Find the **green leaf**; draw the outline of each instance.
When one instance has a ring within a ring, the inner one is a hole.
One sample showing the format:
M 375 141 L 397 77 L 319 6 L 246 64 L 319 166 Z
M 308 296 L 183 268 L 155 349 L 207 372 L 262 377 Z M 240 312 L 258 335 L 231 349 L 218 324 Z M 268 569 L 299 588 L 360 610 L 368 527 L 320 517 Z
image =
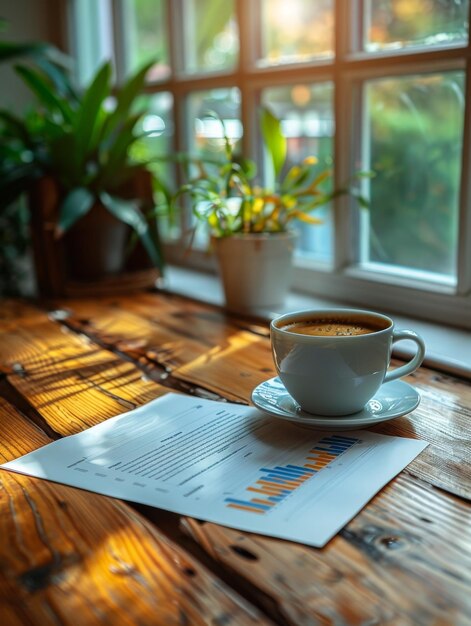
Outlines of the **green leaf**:
M 263 108 L 261 114 L 261 128 L 262 136 L 270 158 L 272 162 L 275 176 L 278 176 L 285 162 L 287 150 L 287 142 L 281 131 L 281 123 L 267 108 Z
M 155 59 L 145 65 L 142 69 L 128 80 L 120 90 L 117 96 L 116 108 L 108 117 L 103 127 L 103 138 L 107 137 L 117 126 L 125 121 L 130 114 L 131 108 L 137 96 L 142 93 L 145 82 L 145 78 L 150 68 L 155 64 Z
M 38 171 L 34 164 L 29 163 L 18 165 L 10 169 L 0 171 L 0 187 L 2 191 L 0 195 L 0 212 L 11 205 L 13 202 L 17 201 L 20 196 L 29 190 L 34 179 L 38 177 Z
M 375 171 L 369 170 L 364 170 L 360 171 L 356 171 L 352 178 L 365 178 L 370 179 L 375 177 L 376 175 Z
M 155 173 L 153 173 L 152 179 L 153 189 L 155 192 L 160 193 L 164 200 L 163 204 L 165 213 L 166 216 L 170 225 L 175 225 L 175 206 L 173 202 L 173 194 L 168 184 L 165 183 L 160 176 Z
M 56 229 L 56 237 L 60 237 L 64 233 L 77 221 L 89 212 L 93 205 L 95 200 L 94 195 L 87 189 L 82 186 L 71 191 L 65 198 L 60 207 L 58 223 Z
M 99 113 L 104 101 L 110 94 L 111 65 L 107 61 L 96 74 L 92 82 L 84 94 L 76 119 L 74 126 L 74 131 L 77 137 L 78 162 L 83 163 L 87 157 L 96 147 L 92 141 L 92 138 L 97 137 L 97 128 L 100 118 Z
M 55 62 L 46 57 L 39 57 L 36 61 L 37 64 L 51 81 L 60 95 L 67 98 L 76 105 L 80 101 L 74 88 L 71 80 L 66 70 Z
M 364 209 L 369 209 L 370 207 L 370 203 L 368 199 L 359 192 L 356 190 L 352 190 L 351 193 L 353 197 L 355 197 L 360 207 Z
M 56 138 L 50 142 L 49 152 L 50 164 L 60 182 L 67 188 L 83 185 L 83 173 L 77 160 L 76 137 L 73 132 L 68 132 Z
M 72 120 L 72 110 L 67 100 L 56 96 L 52 88 L 50 81 L 42 74 L 25 66 L 15 66 L 16 71 L 27 85 L 33 92 L 47 109 L 52 112 L 59 112 L 65 121 L 70 123 Z
M 54 46 L 45 42 L 33 42 L 17 43 L 4 41 L 0 41 L 0 62 L 9 60 L 13 58 L 26 56 L 34 58 L 37 62 L 41 59 L 47 58 L 51 62 L 57 65 L 65 68 L 72 69 L 73 63 L 71 57 L 64 53 Z M 0 19 L 0 31 L 2 30 Z
M 138 138 L 134 133 L 134 128 L 141 115 L 136 114 L 128 119 L 128 120 L 117 137 L 115 143 L 107 148 L 107 152 L 106 156 L 100 154 L 100 159 L 103 163 L 99 177 L 99 183 L 102 188 L 114 183 L 119 183 L 119 180 L 116 180 L 116 173 L 124 168 L 128 160 L 128 156 L 130 147 Z
M 0 113 L 0 119 L 4 124 L 7 129 L 11 131 L 13 137 L 17 137 L 26 144 L 30 144 L 30 135 L 26 126 L 22 120 L 14 115 L 7 111 L 3 110 Z
M 148 223 L 138 207 L 136 202 L 116 197 L 104 192 L 100 194 L 100 200 L 110 213 L 118 219 L 132 227 L 138 235 L 151 260 L 157 268 L 161 268 L 163 264 L 160 254 L 150 235 Z
M 33 56 L 38 53 L 44 53 L 48 46 L 43 43 L 31 43 L 17 44 L 15 43 L 2 41 L 0 44 L 0 62 L 9 60 L 13 58 L 24 56 Z
M 256 163 L 252 160 L 244 157 L 234 158 L 239 164 L 243 173 L 248 180 L 254 179 L 257 174 L 257 167 Z

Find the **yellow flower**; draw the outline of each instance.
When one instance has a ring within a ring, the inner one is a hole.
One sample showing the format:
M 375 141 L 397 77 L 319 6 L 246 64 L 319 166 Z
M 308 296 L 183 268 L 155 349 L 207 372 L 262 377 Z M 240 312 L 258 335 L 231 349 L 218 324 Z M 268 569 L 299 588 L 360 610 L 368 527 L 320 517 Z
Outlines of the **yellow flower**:
M 308 165 L 314 165 L 318 163 L 318 158 L 314 156 L 308 156 L 303 160 L 303 164 Z
M 282 201 L 284 205 L 287 209 L 289 209 L 293 208 L 296 204 L 296 199 L 292 196 L 288 195 L 284 195 L 283 197 L 282 195 Z
M 294 178 L 298 177 L 301 172 L 301 168 L 298 166 L 293 166 L 289 172 L 288 175 L 290 178 Z
M 254 200 L 252 207 L 252 211 L 255 215 L 256 214 L 260 213 L 263 209 L 264 204 L 264 200 L 263 199 L 259 197 Z

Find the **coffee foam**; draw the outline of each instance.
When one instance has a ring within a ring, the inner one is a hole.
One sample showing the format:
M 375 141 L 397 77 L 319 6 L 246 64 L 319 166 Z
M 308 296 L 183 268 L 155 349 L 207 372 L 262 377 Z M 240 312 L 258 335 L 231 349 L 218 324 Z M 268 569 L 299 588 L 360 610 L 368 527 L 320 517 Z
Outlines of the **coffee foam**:
M 375 321 L 370 319 L 355 319 L 355 320 L 327 318 L 328 319 L 315 319 L 297 320 L 281 326 L 281 329 L 292 333 L 313 336 L 329 336 L 333 337 L 350 336 L 356 336 L 368 334 L 387 328 L 387 325 L 381 323 L 379 320 L 375 323 Z

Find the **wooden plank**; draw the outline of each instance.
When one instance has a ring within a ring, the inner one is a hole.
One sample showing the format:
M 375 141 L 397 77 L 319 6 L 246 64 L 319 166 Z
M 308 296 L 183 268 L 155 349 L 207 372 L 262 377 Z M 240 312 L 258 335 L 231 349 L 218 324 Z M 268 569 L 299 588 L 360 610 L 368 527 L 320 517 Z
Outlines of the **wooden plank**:
M 194 539 L 232 575 L 237 576 L 249 594 L 281 623 L 322 623 L 464 624 L 467 606 L 460 587 L 470 581 L 461 575 L 463 567 L 469 567 L 467 548 L 460 551 L 459 536 L 469 543 L 469 517 L 463 516 L 467 505 L 438 492 L 403 473 L 363 511 L 322 551 L 188 520 L 184 522 Z M 24 329 L 12 344 L 7 344 L 9 379 L 48 420 L 53 419 L 66 431 L 67 421 L 81 414 L 84 421 L 73 426 L 78 430 L 93 422 L 94 414 L 98 421 L 123 410 L 114 397 L 89 402 L 90 396 L 107 390 L 108 378 L 115 368 L 130 366 L 131 380 L 124 379 L 114 392 L 118 398 L 139 403 L 149 395 L 164 393 L 166 389 L 142 379 L 140 368 L 155 379 L 170 365 L 169 377 L 193 385 L 201 380 L 206 387 L 192 387 L 195 393 L 215 392 L 247 401 L 253 385 L 270 376 L 271 358 L 267 339 L 261 326 L 249 327 L 229 321 L 220 313 L 175 300 L 150 296 L 144 300 L 101 301 L 67 305 L 74 310 L 67 323 L 115 351 L 104 350 L 95 344 L 82 343 L 75 335 L 54 330 L 43 320 Z M 424 399 L 416 412 L 377 428 L 385 432 L 426 439 L 432 443 L 408 469 L 431 483 L 452 491 L 469 494 L 469 473 L 466 454 L 469 428 L 466 413 L 469 389 L 458 379 L 445 380 L 423 367 L 411 381 L 421 390 Z M 84 389 L 78 389 L 76 406 L 68 404 L 61 385 L 54 383 L 62 366 L 75 387 L 74 367 L 80 372 L 92 355 L 80 352 L 79 346 L 95 351 L 97 363 L 86 372 Z M 251 562 L 252 540 L 263 547 L 263 568 L 254 573 Z M 17 353 L 30 355 L 28 374 L 11 368 Z M 269 591 L 274 582 L 268 573 L 278 558 L 278 571 L 286 575 Z M 214 387 L 212 376 L 223 366 L 225 373 Z M 428 567 L 433 569 L 431 595 L 425 573 Z M 438 605 L 427 609 L 420 597 L 432 600 Z M 241 333 L 253 335 L 258 341 L 240 340 Z M 213 350 L 222 337 L 226 343 L 221 352 Z M 249 376 L 236 376 L 237 372 L 249 373 L 251 381 L 241 382 Z M 157 310 L 159 318 L 156 323 L 149 321 Z M 398 483 L 401 487 L 400 493 L 390 492 Z M 67 357 L 60 364 L 55 361 L 61 354 Z M 50 356 L 45 354 L 51 345 L 56 347 Z M 41 402 L 47 391 L 50 395 L 47 402 Z M 121 354 L 132 361 L 123 364 Z M 41 380 L 45 367 L 50 374 Z M 436 461 L 441 457 L 444 462 L 441 468 Z M 407 586 L 402 598 L 401 585 Z M 381 575 L 384 560 L 385 576 Z
M 418 389 L 421 396 L 421 402 L 418 408 L 411 414 L 377 426 L 371 429 L 384 434 L 423 439 L 431 444 L 406 468 L 409 473 L 462 498 L 471 499 L 471 442 L 469 427 L 471 420 L 471 385 L 457 378 L 443 375 L 426 368 L 422 368 L 405 380 Z
M 417 626 L 435 624 L 459 625 L 468 623 L 471 607 L 471 509 L 467 504 L 436 490 L 429 489 L 416 479 L 403 474 L 385 488 L 349 525 L 322 550 L 308 550 L 303 546 L 221 527 L 210 523 L 198 523 L 187 518 L 182 522 L 184 530 L 212 556 L 237 576 L 245 578 L 248 589 L 257 588 L 276 605 L 282 617 L 290 624 L 298 626 L 310 624 L 408 624 Z
M 269 345 L 264 339 L 268 333 L 268 326 L 240 321 L 228 317 L 220 310 L 182 299 L 165 297 L 157 294 L 144 294 L 131 299 L 105 299 L 67 302 L 69 316 L 66 320 L 67 326 L 80 333 L 84 333 L 104 347 L 119 351 L 140 364 L 154 380 L 165 381 L 170 375 L 177 387 L 179 381 L 187 383 L 220 397 L 233 401 L 245 401 L 249 393 L 258 382 L 275 373 Z M 263 362 L 262 371 L 256 376 L 255 365 Z M 228 389 L 227 380 L 232 377 L 235 383 Z M 247 346 L 252 348 L 251 352 L 246 351 Z
M 129 507 L 116 500 L 81 490 L 0 470 L 0 623 L 9 626 L 29 624 L 38 626 L 114 624 L 170 625 L 175 624 L 268 624 L 264 616 Z M 3 428 L 0 443 L 0 460 L 6 461 L 46 444 L 49 439 L 0 398 L 0 422 Z
M 107 418 L 124 412 L 165 393 L 165 389 L 150 381 L 144 380 L 142 371 L 129 362 L 124 361 L 114 354 L 91 344 L 87 336 L 74 334 L 62 327 L 42 313 L 42 318 L 25 326 L 20 325 L 6 331 L 0 330 L 0 370 L 7 374 L 9 380 L 35 410 L 39 412 L 53 430 L 60 435 L 74 434 Z
M 44 319 L 44 312 L 34 305 L 25 300 L 13 299 L 0 299 L 0 331 L 14 330 L 19 325 L 25 326 L 36 323 L 40 320 Z

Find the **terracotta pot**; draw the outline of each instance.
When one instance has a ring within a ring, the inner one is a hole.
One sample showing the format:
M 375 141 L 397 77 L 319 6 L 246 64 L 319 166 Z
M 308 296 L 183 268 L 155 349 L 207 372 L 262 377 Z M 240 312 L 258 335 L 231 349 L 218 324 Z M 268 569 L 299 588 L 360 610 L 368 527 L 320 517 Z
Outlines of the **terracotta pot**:
M 213 245 L 217 256 L 221 278 L 223 283 L 227 309 L 239 312 L 255 312 L 261 309 L 268 309 L 275 310 L 283 306 L 289 286 L 292 266 L 292 260 L 296 236 L 293 232 L 270 234 L 239 234 L 221 238 L 213 238 Z

